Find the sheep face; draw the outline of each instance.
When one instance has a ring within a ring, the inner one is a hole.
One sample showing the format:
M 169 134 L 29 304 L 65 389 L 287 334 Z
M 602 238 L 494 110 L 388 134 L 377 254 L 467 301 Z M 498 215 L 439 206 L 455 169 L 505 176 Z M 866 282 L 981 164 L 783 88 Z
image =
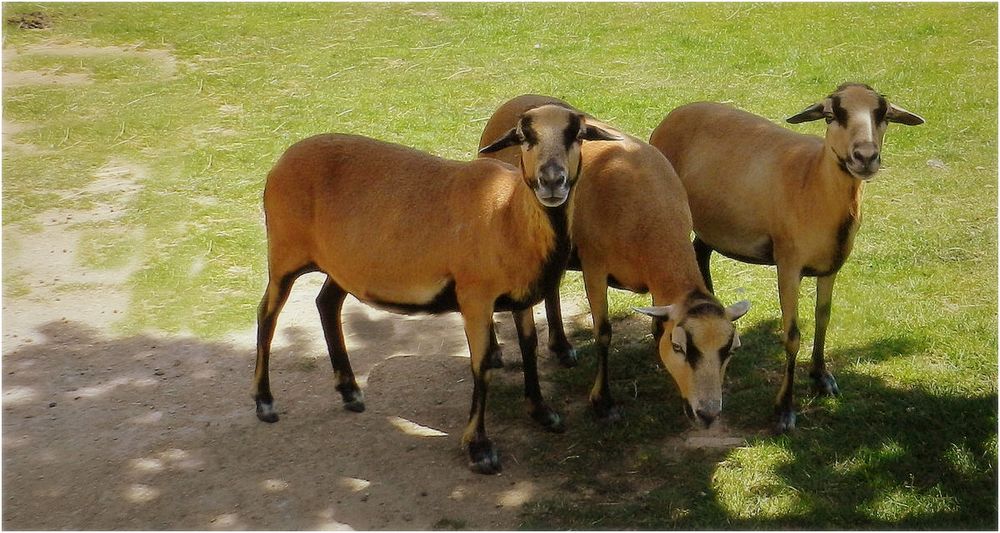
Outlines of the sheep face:
M 677 384 L 684 402 L 684 412 L 694 424 L 701 427 L 709 427 L 722 411 L 722 386 L 727 368 L 734 351 L 740 347 L 740 340 L 733 322 L 749 310 L 749 302 L 743 301 L 724 309 L 716 302 L 701 302 L 690 308 L 679 321 L 674 321 L 674 326 L 660 338 L 658 350 L 662 363 Z M 651 307 L 636 310 L 671 322 L 671 315 L 678 315 L 676 305 L 661 307 Z
M 788 123 L 798 123 L 823 118 L 827 121 L 826 146 L 835 157 L 841 168 L 857 179 L 868 181 L 872 179 L 880 166 L 880 153 L 888 122 L 916 125 L 925 122 L 922 118 L 888 102 L 885 98 L 866 85 L 858 84 L 844 84 L 822 101 L 811 106 L 794 116 L 787 119 Z
M 519 145 L 521 150 L 521 167 L 524 180 L 533 191 L 541 204 L 547 207 L 556 207 L 565 203 L 580 173 L 581 161 L 581 143 L 586 140 L 621 140 L 621 137 L 589 124 L 583 114 L 559 105 L 545 105 L 528 110 L 521 115 L 516 126 L 495 142 L 481 149 L 479 153 L 491 153 L 510 146 Z

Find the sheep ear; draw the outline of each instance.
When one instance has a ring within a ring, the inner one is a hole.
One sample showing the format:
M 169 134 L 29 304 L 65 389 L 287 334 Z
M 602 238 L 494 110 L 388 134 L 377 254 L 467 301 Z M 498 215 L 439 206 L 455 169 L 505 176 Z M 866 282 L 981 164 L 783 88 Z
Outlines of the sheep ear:
M 725 309 L 725 315 L 730 321 L 734 321 L 745 315 L 748 311 L 750 307 L 750 302 L 746 300 L 742 300 L 729 306 Z
M 828 111 L 826 101 L 824 100 L 808 107 L 796 114 L 786 119 L 787 123 L 795 124 L 817 120 L 825 117 Z
M 593 141 L 619 141 L 624 140 L 624 137 L 618 134 L 586 122 L 586 119 L 583 119 L 578 137 L 580 140 Z
M 655 318 L 659 318 L 665 320 L 670 320 L 671 316 L 674 312 L 674 305 L 669 305 L 667 306 L 635 307 L 632 309 L 635 311 Z
M 900 107 L 890 103 L 886 116 L 887 121 L 913 126 L 922 124 L 926 121 L 923 118 Z
M 522 139 L 516 128 L 512 128 L 501 137 L 489 145 L 482 147 L 479 151 L 480 154 L 491 153 L 499 151 L 508 147 L 521 144 Z

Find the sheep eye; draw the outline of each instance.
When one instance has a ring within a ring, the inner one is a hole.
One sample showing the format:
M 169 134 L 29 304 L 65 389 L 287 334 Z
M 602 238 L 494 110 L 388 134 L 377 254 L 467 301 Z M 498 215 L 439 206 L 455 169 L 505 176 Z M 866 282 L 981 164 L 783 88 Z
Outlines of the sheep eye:
M 672 343 L 673 350 L 676 352 L 681 353 L 685 353 L 684 349 L 678 344 L 676 343 Z
M 825 122 L 828 124 L 832 123 L 834 119 L 834 117 L 830 115 L 827 115 L 823 118 L 825 118 Z

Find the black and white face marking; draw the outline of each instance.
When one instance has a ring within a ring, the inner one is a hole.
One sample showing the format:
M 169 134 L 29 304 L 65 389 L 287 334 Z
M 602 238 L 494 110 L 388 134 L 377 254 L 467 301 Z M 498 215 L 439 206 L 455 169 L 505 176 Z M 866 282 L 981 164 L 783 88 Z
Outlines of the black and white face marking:
M 923 118 L 888 102 L 883 96 L 864 84 L 849 83 L 842 85 L 827 98 L 786 119 L 790 123 L 795 124 L 824 118 L 828 125 L 826 138 L 828 149 L 832 151 L 843 171 L 862 181 L 871 180 L 880 167 L 880 152 L 888 122 L 894 122 L 909 125 L 918 125 L 924 122 Z
M 550 104 L 528 110 L 519 118 L 517 125 L 496 141 L 480 149 L 480 153 L 492 153 L 511 146 L 519 145 L 521 149 L 521 167 L 525 182 L 534 191 L 539 202 L 545 207 L 557 207 L 565 203 L 581 169 L 581 145 L 583 141 L 610 141 L 623 140 L 622 136 L 587 123 L 585 116 L 565 106 Z
M 568 199 L 571 188 L 578 176 L 580 163 L 580 136 L 583 120 L 579 114 L 560 106 L 549 105 L 530 110 L 521 117 L 517 127 L 522 149 L 522 171 L 528 184 L 534 191 L 540 203 L 547 207 L 558 207 Z
M 886 116 L 888 105 L 885 99 L 866 86 L 849 86 L 829 97 L 830 112 L 826 116 L 828 125 L 827 139 L 842 168 L 855 177 L 864 181 L 872 179 L 880 166 L 880 151 L 887 125 Z
M 682 317 L 676 305 L 657 307 L 635 308 L 639 312 L 665 320 L 670 335 L 665 334 L 660 338 L 659 354 L 664 366 L 678 385 L 684 404 L 684 410 L 693 423 L 706 428 L 720 415 L 722 408 L 722 383 L 733 351 L 741 345 L 733 322 L 745 314 L 749 308 L 749 302 L 743 301 L 724 308 L 710 297 L 695 294 L 696 300 Z M 675 318 L 680 318 L 679 322 L 672 325 Z
M 671 346 L 674 358 L 683 358 L 683 363 L 690 382 L 685 397 L 685 412 L 693 423 L 701 427 L 709 427 L 721 413 L 723 403 L 722 386 L 727 368 L 736 342 L 735 330 L 727 319 L 725 321 L 730 333 L 720 347 L 708 337 L 718 337 L 719 331 L 708 331 L 718 329 L 716 324 L 696 323 L 703 320 L 713 321 L 707 317 L 692 324 L 687 319 L 683 324 L 676 327 L 671 337 Z

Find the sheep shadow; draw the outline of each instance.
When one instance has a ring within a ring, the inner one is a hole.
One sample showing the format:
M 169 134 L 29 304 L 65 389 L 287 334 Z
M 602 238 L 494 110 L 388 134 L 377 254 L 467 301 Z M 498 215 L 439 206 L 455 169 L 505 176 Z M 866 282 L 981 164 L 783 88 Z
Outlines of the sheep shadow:
M 459 444 L 471 395 L 468 358 L 435 351 L 397 353 L 374 364 L 375 352 L 393 333 L 390 324 L 376 325 L 385 337 L 357 347 L 358 365 L 367 373 L 366 413 L 344 411 L 325 354 L 313 354 L 316 341 L 303 329 L 287 328 L 287 342 L 273 353 L 271 377 L 282 419 L 274 425 L 257 421 L 250 393 L 254 350 L 229 343 L 149 334 L 113 339 L 74 322 L 48 323 L 38 329 L 39 340 L 3 354 L 3 526 L 7 529 L 71 529 L 94 530 L 151 529 L 429 529 L 435 526 L 506 530 L 516 525 L 520 507 L 547 486 L 526 467 L 511 459 L 537 439 L 559 438 L 534 428 L 526 415 L 509 421 L 491 416 L 489 428 L 506 458 L 502 476 L 482 476 L 469 471 Z M 431 323 L 408 333 L 413 346 L 441 346 L 440 328 Z
M 903 386 L 850 369 L 840 372 L 843 393 L 840 398 L 819 400 L 807 405 L 797 430 L 789 435 L 760 437 L 751 441 L 780 450 L 781 462 L 773 469 L 774 479 L 763 482 L 740 478 L 754 470 L 752 453 L 738 453 L 725 460 L 730 483 L 726 485 L 727 497 L 707 486 L 713 496 L 708 506 L 727 516 L 727 523 L 738 529 L 814 528 L 819 529 L 995 529 L 997 522 L 997 392 L 966 395 L 922 387 Z M 753 496 L 763 494 L 782 501 L 789 511 L 776 517 L 751 511 L 732 502 L 736 501 L 762 503 Z M 898 339 L 887 339 L 866 347 L 870 352 L 898 344 Z M 733 483 L 747 483 L 739 489 Z
M 567 501 L 543 501 L 532 506 L 527 525 L 536 528 L 631 529 L 859 529 L 994 529 L 997 522 L 997 391 L 971 394 L 897 383 L 857 370 L 856 364 L 905 357 L 927 349 L 922 340 L 895 335 L 829 351 L 843 393 L 837 398 L 816 397 L 807 376 L 808 361 L 797 370 L 796 396 L 800 414 L 798 428 L 789 435 L 771 435 L 774 399 L 782 379 L 780 366 L 772 370 L 766 354 L 781 350 L 776 321 L 757 323 L 740 334 L 750 352 L 734 357 L 727 379 L 724 418 L 727 434 L 741 435 L 749 445 L 730 449 L 696 449 L 682 444 L 690 426 L 669 408 L 680 398 L 673 385 L 661 387 L 663 370 L 642 364 L 648 353 L 626 354 L 617 371 L 619 378 L 639 383 L 638 399 L 624 398 L 630 420 L 627 428 L 592 425 L 570 430 L 570 440 L 600 441 L 602 445 L 576 453 L 592 455 L 589 462 L 577 462 L 577 470 L 566 484 L 586 487 Z M 629 474 L 642 471 L 641 479 Z

